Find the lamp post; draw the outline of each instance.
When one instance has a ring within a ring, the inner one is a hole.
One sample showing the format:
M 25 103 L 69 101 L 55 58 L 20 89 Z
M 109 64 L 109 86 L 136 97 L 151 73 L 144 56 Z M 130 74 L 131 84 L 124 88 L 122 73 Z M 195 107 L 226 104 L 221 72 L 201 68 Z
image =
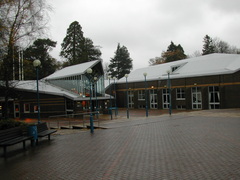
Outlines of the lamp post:
M 125 74 L 126 82 L 126 102 L 127 114 L 127 118 L 129 118 L 129 109 L 128 96 L 128 84 L 127 77 L 128 79 L 128 74 Z
M 110 94 L 109 92 L 110 96 L 110 108 L 111 120 L 113 119 L 112 114 L 112 101 L 111 96 L 112 88 L 110 88 Z M 111 76 L 108 76 L 109 82 L 109 88 L 110 86 L 110 82 Z
M 115 116 L 117 116 L 117 107 L 116 94 L 116 77 L 113 77 L 114 83 L 114 90 L 115 94 L 114 92 L 115 102 Z
M 39 81 L 38 83 L 39 79 L 39 66 L 41 65 L 41 61 L 39 60 L 34 60 L 33 63 L 33 65 L 36 69 L 36 76 L 37 80 L 36 78 L 37 88 L 37 101 L 38 115 L 38 123 L 40 123 L 40 110 L 39 95 Z
M 88 80 L 89 78 L 90 88 L 90 132 L 93 133 L 94 133 L 94 126 L 93 121 L 92 106 L 92 76 L 91 78 L 92 74 L 91 76 L 93 70 L 90 68 L 87 69 L 87 73 L 89 76 Z
M 147 86 L 147 80 L 146 82 L 147 73 L 146 72 L 144 73 L 143 74 L 145 78 L 145 98 L 146 102 L 145 106 L 146 110 L 146 117 L 148 117 L 148 99 Z
M 171 71 L 169 70 L 167 71 L 168 77 L 168 85 L 169 99 L 169 115 L 173 114 L 172 113 L 172 109 L 171 96 L 171 84 L 170 75 Z
M 98 78 L 96 77 L 94 77 L 95 86 L 95 90 L 96 102 L 96 111 L 98 111 L 98 105 L 97 94 L 97 82 Z M 98 117 L 98 112 L 97 113 L 97 119 Z

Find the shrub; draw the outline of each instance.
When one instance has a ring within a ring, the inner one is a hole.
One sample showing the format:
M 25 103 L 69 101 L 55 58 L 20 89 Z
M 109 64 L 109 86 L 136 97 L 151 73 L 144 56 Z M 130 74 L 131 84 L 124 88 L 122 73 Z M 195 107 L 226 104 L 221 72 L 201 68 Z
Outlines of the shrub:
M 19 126 L 23 127 L 27 127 L 27 124 L 24 122 L 17 121 L 12 119 L 2 119 L 4 120 L 0 120 L 0 130 L 3 130 L 15 127 L 19 127 Z

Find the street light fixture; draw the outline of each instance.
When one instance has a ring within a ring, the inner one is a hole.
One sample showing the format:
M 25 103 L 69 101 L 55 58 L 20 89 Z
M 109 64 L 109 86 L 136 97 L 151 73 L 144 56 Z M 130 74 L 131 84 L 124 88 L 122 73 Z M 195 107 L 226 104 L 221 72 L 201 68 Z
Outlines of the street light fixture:
M 167 71 L 168 79 L 168 86 L 169 100 L 169 115 L 173 114 L 172 113 L 172 108 L 171 95 L 171 84 L 170 75 L 171 71 L 169 70 Z
M 147 73 L 146 72 L 144 73 L 143 74 L 145 78 L 145 96 L 146 104 L 145 102 L 146 113 L 146 117 L 148 117 L 148 99 L 147 86 L 147 80 L 146 82 Z
M 88 80 L 89 78 L 90 88 L 90 132 L 93 133 L 94 133 L 94 126 L 93 121 L 92 106 L 92 79 L 93 81 L 92 74 L 93 70 L 90 68 L 87 69 L 87 74 L 89 75 Z
M 37 85 L 37 101 L 38 115 L 38 123 L 40 123 L 40 110 L 39 95 L 39 81 L 38 83 L 39 79 L 39 68 L 41 64 L 41 61 L 37 59 L 38 60 L 34 60 L 33 63 L 33 65 L 36 69 L 36 75 L 37 81 L 36 79 Z
M 128 84 L 127 77 L 128 79 L 128 74 L 125 74 L 126 82 L 126 100 L 127 114 L 127 118 L 129 118 L 129 109 L 128 96 Z

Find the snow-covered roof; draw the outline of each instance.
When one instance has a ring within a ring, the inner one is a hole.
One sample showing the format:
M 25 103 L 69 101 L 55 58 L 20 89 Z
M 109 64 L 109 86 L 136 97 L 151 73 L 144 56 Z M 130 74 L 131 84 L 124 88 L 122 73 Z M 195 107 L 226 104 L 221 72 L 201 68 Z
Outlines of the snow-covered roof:
M 96 61 L 92 61 L 88 62 L 75 65 L 66 67 L 60 70 L 59 70 L 52 74 L 44 78 L 46 80 L 48 80 L 60 78 L 72 76 L 84 74 L 88 68 L 92 68 L 94 66 L 98 63 L 102 61 L 99 60 L 94 60 Z
M 61 96 L 74 100 L 88 100 L 91 98 L 87 97 L 83 97 L 75 93 L 64 89 L 53 85 L 43 80 L 40 80 L 39 83 L 39 93 L 44 94 L 48 94 Z M 17 89 L 32 92 L 36 92 L 37 90 L 36 81 L 34 80 L 30 80 L 26 81 L 16 81 L 11 85 L 13 86 Z M 104 96 L 100 97 L 98 97 L 98 100 L 105 99 L 109 99 L 109 95 L 105 94 Z
M 240 70 L 240 55 L 236 54 L 212 54 L 186 59 L 172 62 L 151 66 L 135 70 L 129 74 L 128 78 L 128 82 L 134 82 L 143 81 L 144 79 L 143 73 L 147 73 L 147 81 L 161 79 L 167 79 L 167 71 L 171 70 L 171 79 L 179 78 L 192 77 L 212 75 L 226 74 L 230 74 Z M 126 78 L 124 77 L 117 81 L 117 83 L 122 83 L 126 82 Z
M 79 95 L 70 91 L 68 91 L 59 87 L 52 85 L 49 83 L 48 83 L 45 81 L 40 80 L 39 83 L 39 92 L 45 94 L 49 94 L 62 96 L 67 97 L 71 99 L 77 98 Z M 29 80 L 27 81 L 16 81 L 14 85 L 15 88 L 18 89 L 22 90 L 35 92 L 37 91 L 37 87 L 36 82 L 35 80 Z

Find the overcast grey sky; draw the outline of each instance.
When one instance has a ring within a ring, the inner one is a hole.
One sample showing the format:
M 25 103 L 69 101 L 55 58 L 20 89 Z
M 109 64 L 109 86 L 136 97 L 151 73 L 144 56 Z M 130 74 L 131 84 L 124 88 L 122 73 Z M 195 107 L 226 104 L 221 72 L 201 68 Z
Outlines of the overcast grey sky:
M 217 37 L 240 49 L 240 0 L 49 0 L 48 2 L 52 5 L 53 11 L 50 15 L 51 19 L 50 24 L 50 38 L 58 43 L 56 47 L 51 54 L 60 61 L 59 55 L 61 48 L 61 44 L 66 34 L 67 29 L 73 21 L 78 21 L 82 28 L 85 37 L 92 39 L 95 45 L 101 46 L 101 49 L 103 62 L 109 62 L 110 58 L 114 56 L 118 43 L 127 47 L 129 51 L 130 56 L 133 60 L 133 68 L 136 69 L 148 66 L 148 59 L 161 56 L 162 51 L 166 50 L 171 41 L 182 46 L 186 55 L 191 55 L 196 51 L 202 52 L 203 38 L 206 34 L 213 38 Z

